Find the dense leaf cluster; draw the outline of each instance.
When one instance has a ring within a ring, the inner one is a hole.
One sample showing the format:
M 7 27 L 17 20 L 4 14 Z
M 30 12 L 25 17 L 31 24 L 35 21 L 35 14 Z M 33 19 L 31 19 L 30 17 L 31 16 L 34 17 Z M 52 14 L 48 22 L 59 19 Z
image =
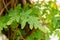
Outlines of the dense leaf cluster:
M 15 9 L 13 9 L 12 8 L 10 9 L 9 13 L 4 16 L 0 17 L 0 33 L 3 30 L 3 27 L 4 29 L 8 29 L 9 26 L 12 28 L 12 30 L 15 30 L 15 28 L 17 28 L 17 26 L 19 26 L 19 23 L 21 25 L 21 29 L 20 29 L 16 31 L 16 35 L 21 33 L 19 31 L 21 31 L 22 34 L 25 35 L 25 30 L 24 29 L 26 27 L 26 23 L 28 23 L 29 24 L 29 28 L 30 30 L 35 29 L 37 31 L 33 32 L 32 34 L 26 38 L 26 40 L 35 40 L 36 39 L 36 40 L 40 40 L 43 39 L 44 40 L 43 38 L 44 32 L 47 35 L 49 34 L 47 32 L 48 30 L 47 29 L 45 29 L 45 27 L 43 27 L 44 25 L 46 26 L 46 28 L 48 28 L 50 32 L 52 32 L 57 29 L 60 28 L 60 11 L 58 9 L 55 4 L 55 3 L 50 1 L 48 3 L 43 2 L 43 3 L 40 4 L 37 3 L 37 4 L 34 5 L 34 7 L 25 6 L 24 8 L 21 8 L 21 5 L 19 4 L 19 5 L 17 5 L 17 7 Z M 41 19 L 44 23 L 41 24 L 40 22 Z M 58 14 L 59 16 L 56 16 Z M 19 40 L 19 39 L 16 39 L 16 40 Z M 53 5 L 55 5 L 54 7 Z M 54 4 L 52 5 L 52 4 Z M 45 16 L 45 17 L 44 16 Z M 45 24 L 44 23 L 45 23 Z M 17 38 L 17 37 L 16 38 Z

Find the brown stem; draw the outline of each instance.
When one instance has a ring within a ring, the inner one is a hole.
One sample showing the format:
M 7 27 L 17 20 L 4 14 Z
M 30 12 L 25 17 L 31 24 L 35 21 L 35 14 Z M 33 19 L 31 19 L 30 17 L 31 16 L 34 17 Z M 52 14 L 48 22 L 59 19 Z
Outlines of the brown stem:
M 8 32 L 8 36 L 9 40 L 13 40 L 12 34 L 12 30 L 10 26 L 7 28 L 9 29 Z
M 18 3 L 18 0 L 16 0 L 14 4 L 14 9 Z
M 19 31 L 18 33 L 20 35 L 16 37 L 18 38 L 19 36 L 19 40 L 25 40 L 25 39 L 20 31 L 20 29 L 17 25 L 14 29 L 13 33 L 13 37 L 17 36 L 16 35 L 16 32 Z M 16 40 L 14 37 L 13 40 Z
M 5 8 L 7 12 L 9 12 L 7 7 L 4 1 L 4 0 L 3 1 L 3 3 Z
M 33 34 L 33 31 L 34 33 L 36 29 L 33 28 L 33 29 L 28 32 L 25 36 L 25 38 L 26 38 L 32 34 Z
M 26 0 L 22 0 L 23 7 L 24 6 L 26 5 Z
M 5 8 L 3 8 L 2 10 L 1 8 L 0 15 L 1 17 Z M 9 2 L 5 5 L 8 6 L 9 6 L 11 2 Z
M 0 0 L 0 16 L 1 14 L 1 10 L 3 9 L 3 5 L 2 0 Z
M 24 29 L 27 34 L 30 30 L 29 25 L 27 22 L 26 25 Z
M 27 22 L 26 25 L 24 29 L 26 33 L 27 34 L 23 37 L 26 38 L 32 34 L 34 31 L 35 33 L 35 29 L 33 27 L 32 31 L 29 27 L 29 24 Z
M 20 31 L 20 40 L 25 40 L 25 39 L 22 35 Z
M 11 2 L 11 6 L 13 9 L 14 5 L 14 0 L 10 0 Z
M 3 5 L 2 0 L 0 0 L 0 12 L 3 7 Z

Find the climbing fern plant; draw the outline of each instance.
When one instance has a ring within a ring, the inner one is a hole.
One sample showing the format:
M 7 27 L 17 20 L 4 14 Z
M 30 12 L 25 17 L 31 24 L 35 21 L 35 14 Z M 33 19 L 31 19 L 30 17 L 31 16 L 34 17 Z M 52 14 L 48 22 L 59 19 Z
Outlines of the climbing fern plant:
M 39 21 L 40 21 L 38 17 L 39 17 L 40 11 L 38 7 L 34 7 L 29 9 L 30 8 L 25 9 L 27 8 L 21 8 L 21 7 L 20 3 L 19 5 L 16 5 L 18 6 L 14 9 L 11 8 L 9 12 L 9 14 L 7 14 L 4 16 L 0 17 L 0 33 L 3 29 L 4 27 L 4 29 L 7 28 L 7 30 L 9 26 L 14 30 L 20 23 L 21 25 L 21 29 L 25 29 L 24 28 L 27 22 L 29 25 L 29 27 L 31 31 L 34 27 L 34 29 L 38 29 L 45 33 L 47 32 L 44 28 Z
M 45 35 L 47 35 L 48 32 L 48 30 L 45 29 L 45 27 L 43 27 L 43 25 L 40 23 L 40 20 L 44 21 L 46 27 L 49 28 L 49 30 L 52 32 L 54 30 L 60 27 L 60 25 L 59 25 L 60 21 L 59 20 L 60 19 L 60 16 L 59 17 L 55 17 L 56 14 L 59 14 L 60 15 L 60 11 L 56 8 L 52 6 L 50 6 L 52 4 L 54 5 L 54 3 L 50 1 L 48 2 L 48 4 L 47 3 L 44 2 L 44 3 L 41 4 L 36 4 L 36 5 L 34 5 L 34 7 L 29 7 L 29 5 L 24 7 L 24 8 L 21 8 L 21 5 L 19 3 L 16 8 L 14 9 L 11 8 L 8 14 L 7 14 L 1 17 L 0 17 L 0 34 L 4 28 L 5 30 L 9 30 L 8 28 L 11 27 L 12 31 L 14 31 L 14 35 L 12 35 L 12 37 L 14 40 L 21 40 L 21 35 L 22 35 L 22 37 L 25 38 L 23 40 L 45 40 Z M 28 33 L 25 31 L 25 28 L 28 22 L 28 27 L 30 28 L 26 29 L 28 31 L 28 29 L 30 30 Z M 35 30 L 35 31 L 31 32 L 32 34 L 29 35 L 27 36 L 26 34 L 29 34 L 30 31 Z M 46 18 L 43 18 L 43 15 L 46 15 Z M 42 6 L 44 6 L 44 8 L 43 9 L 41 9 Z M 47 12 L 47 9 L 50 13 Z M 58 24 L 58 27 L 55 26 Z M 56 18 L 58 18 L 57 20 Z M 59 21 L 59 24 L 58 21 Z M 46 3 L 44 4 L 44 3 Z M 53 11 L 53 10 L 55 10 Z M 56 24 L 55 23 L 56 22 Z M 53 26 L 51 27 L 51 26 Z M 55 19 L 55 20 L 54 19 Z

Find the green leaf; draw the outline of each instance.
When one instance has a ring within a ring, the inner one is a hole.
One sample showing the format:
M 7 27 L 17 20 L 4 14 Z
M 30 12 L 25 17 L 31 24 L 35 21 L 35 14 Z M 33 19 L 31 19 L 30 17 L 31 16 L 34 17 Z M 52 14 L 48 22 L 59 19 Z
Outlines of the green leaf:
M 23 29 L 24 28 L 26 24 L 26 20 L 22 20 L 21 25 L 21 29 Z
M 32 11 L 32 9 L 30 9 L 25 12 L 23 12 L 27 15 L 29 15 Z
M 32 17 L 29 17 L 28 21 L 30 29 L 32 30 L 33 28 L 33 23 L 34 21 Z
M 11 29 L 12 27 L 13 29 L 17 27 L 18 27 L 18 23 L 15 21 L 13 21 L 11 25 Z
M 7 25 L 11 25 L 14 20 L 15 19 L 10 19 L 7 23 Z
M 40 11 L 38 7 L 34 7 L 33 9 L 32 7 L 32 11 L 30 15 L 32 16 L 36 16 L 35 17 L 39 15 L 40 13 Z
M 57 18 L 53 18 L 52 20 L 53 24 L 54 27 L 55 25 L 55 28 L 60 28 L 60 18 L 58 16 Z
M 31 34 L 31 35 L 26 38 L 26 40 L 36 40 L 34 39 L 41 40 L 43 38 L 44 34 L 42 31 L 38 30 L 36 30 L 36 31 Z
M 19 23 L 20 17 L 18 14 L 15 18 L 18 23 Z

